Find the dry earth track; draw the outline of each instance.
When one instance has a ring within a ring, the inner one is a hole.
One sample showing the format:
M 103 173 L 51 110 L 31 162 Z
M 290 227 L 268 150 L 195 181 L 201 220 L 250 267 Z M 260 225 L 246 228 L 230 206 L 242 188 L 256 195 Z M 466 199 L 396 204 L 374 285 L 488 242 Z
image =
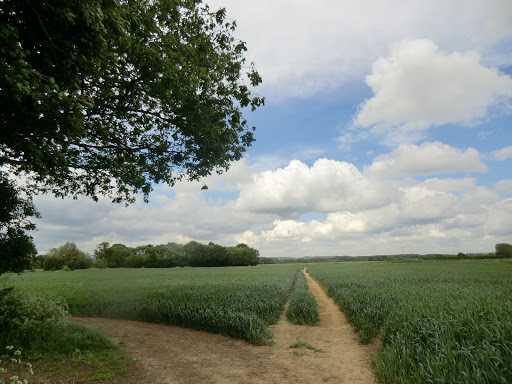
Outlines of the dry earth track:
M 358 343 L 357 338 L 343 314 L 318 284 L 304 271 L 311 291 L 316 297 L 319 309 L 320 323 L 314 327 L 293 325 L 288 322 L 284 313 L 277 324 L 270 327 L 275 344 L 271 346 L 255 346 L 242 341 L 208 333 L 170 326 L 129 321 L 93 318 L 74 318 L 78 322 L 102 330 L 115 342 L 123 345 L 127 354 L 137 359 L 133 374 L 122 382 L 126 384 L 139 383 L 175 384 L 218 383 L 249 383 L 253 384 L 268 383 L 273 384 L 292 383 L 296 384 L 309 383 L 371 384 L 376 382 L 370 363 L 371 356 L 376 350 L 376 345 L 363 346 Z M 316 351 L 305 348 L 290 348 L 297 340 L 323 351 Z

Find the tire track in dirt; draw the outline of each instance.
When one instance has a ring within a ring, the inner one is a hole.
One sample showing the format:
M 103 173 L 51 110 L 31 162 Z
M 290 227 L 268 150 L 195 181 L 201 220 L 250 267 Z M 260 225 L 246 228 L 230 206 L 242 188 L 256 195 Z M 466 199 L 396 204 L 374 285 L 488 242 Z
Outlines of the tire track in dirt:
M 315 327 L 294 325 L 288 322 L 284 311 L 278 323 L 269 327 L 274 336 L 274 346 L 255 346 L 246 342 L 204 332 L 164 325 L 144 323 L 132 321 L 94 318 L 74 318 L 78 322 L 102 330 L 116 343 L 122 345 L 125 352 L 136 359 L 134 373 L 123 381 L 125 384 L 144 383 L 178 384 L 215 383 L 279 384 L 283 383 L 306 384 L 322 383 L 359 384 L 376 384 L 370 361 L 376 347 L 359 345 L 355 334 L 343 314 L 318 284 L 304 271 L 310 290 L 316 297 L 319 309 L 320 323 Z M 305 342 L 321 352 L 304 348 L 289 348 L 297 341 Z

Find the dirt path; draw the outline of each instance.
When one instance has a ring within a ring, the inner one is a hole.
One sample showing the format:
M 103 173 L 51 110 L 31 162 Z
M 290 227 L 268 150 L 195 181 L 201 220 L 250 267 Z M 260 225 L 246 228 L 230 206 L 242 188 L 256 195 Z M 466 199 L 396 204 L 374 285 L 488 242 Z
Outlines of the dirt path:
M 374 347 L 361 346 L 343 314 L 317 283 L 306 274 L 307 281 L 311 291 L 317 298 L 320 316 L 320 324 L 314 327 L 291 325 L 283 314 L 277 325 L 269 326 L 276 343 L 272 346 L 255 346 L 242 341 L 202 332 L 177 327 L 128 321 L 92 318 L 76 318 L 75 321 L 103 330 L 117 343 L 123 345 L 128 355 L 137 358 L 136 376 L 126 380 L 135 383 L 178 383 L 182 384 L 203 383 L 249 383 L 253 384 L 304 383 L 319 383 L 368 384 L 376 382 L 370 366 L 371 354 L 375 351 Z M 317 351 L 305 348 L 290 348 L 297 340 L 314 347 Z

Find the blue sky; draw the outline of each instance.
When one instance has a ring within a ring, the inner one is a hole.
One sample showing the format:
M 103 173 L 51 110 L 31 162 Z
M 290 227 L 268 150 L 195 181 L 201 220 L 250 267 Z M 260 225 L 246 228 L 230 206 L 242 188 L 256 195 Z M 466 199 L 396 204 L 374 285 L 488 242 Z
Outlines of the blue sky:
M 70 240 L 89 253 L 102 241 L 132 245 L 196 241 L 231 245 L 242 242 L 259 249 L 262 256 L 353 255 L 404 253 L 447 253 L 492 251 L 497 242 L 512 242 L 512 19 L 512 4 L 509 0 L 391 1 L 370 0 L 262 1 L 235 0 L 211 0 L 211 8 L 226 7 L 228 17 L 238 21 L 237 37 L 247 42 L 249 62 L 254 61 L 264 81 L 261 87 L 254 91 L 266 97 L 266 106 L 245 116 L 256 129 L 256 142 L 225 175 L 207 177 L 208 191 L 201 191 L 202 183 L 181 183 L 172 188 L 157 185 L 148 205 L 140 200 L 127 208 L 104 201 L 54 199 L 48 196 L 37 197 L 35 203 L 43 216 L 33 237 L 41 253 Z

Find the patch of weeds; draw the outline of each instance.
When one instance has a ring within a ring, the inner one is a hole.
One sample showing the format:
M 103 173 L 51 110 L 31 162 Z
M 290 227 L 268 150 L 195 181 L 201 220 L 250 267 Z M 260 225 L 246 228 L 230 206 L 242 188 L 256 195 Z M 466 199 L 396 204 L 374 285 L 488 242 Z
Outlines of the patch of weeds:
M 122 377 L 125 377 L 129 372 L 128 366 L 134 362 L 127 357 L 112 350 L 102 351 L 82 351 L 77 349 L 69 356 L 47 355 L 43 357 L 35 363 L 36 375 L 40 372 L 45 375 L 73 378 L 74 381 L 80 380 L 92 383 L 117 383 L 123 382 Z
M 315 352 L 317 352 L 324 353 L 325 351 L 321 349 L 319 349 L 305 342 L 298 340 L 293 344 L 289 346 L 291 347 L 289 348 L 306 348 Z

